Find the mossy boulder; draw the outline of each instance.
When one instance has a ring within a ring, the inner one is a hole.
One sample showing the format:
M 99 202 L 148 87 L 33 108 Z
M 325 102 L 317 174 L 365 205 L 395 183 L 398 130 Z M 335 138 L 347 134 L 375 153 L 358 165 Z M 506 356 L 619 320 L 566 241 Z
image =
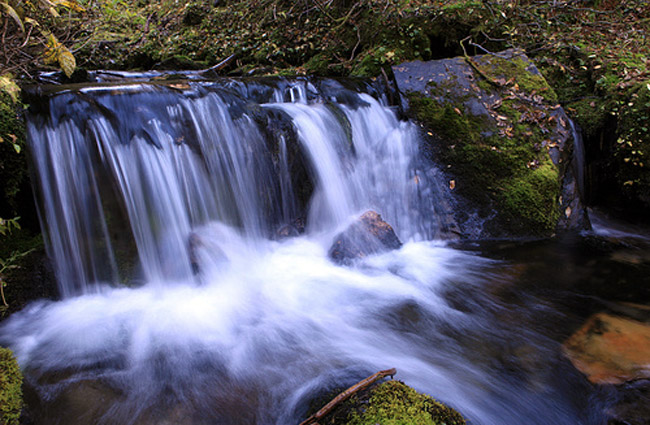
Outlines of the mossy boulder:
M 533 64 L 520 50 L 509 50 L 496 54 L 401 64 L 393 68 L 398 87 L 404 99 L 407 112 L 424 126 L 429 136 L 429 147 L 434 159 L 443 165 L 449 174 L 449 186 L 468 206 L 459 218 L 463 234 L 475 237 L 531 236 L 546 237 L 559 230 L 584 228 L 587 224 L 580 197 L 577 176 L 580 172 L 574 159 L 574 135 L 570 121 L 557 101 L 557 96 Z
M 373 425 L 377 424 L 386 425 L 465 425 L 466 421 L 460 413 L 427 395 L 420 393 L 400 381 L 391 380 L 382 383 L 378 383 L 368 388 L 355 393 L 352 397 L 335 407 L 330 413 L 318 419 L 318 423 L 322 425 Z
M 11 350 L 9 349 L 0 347 L 0 424 L 5 425 L 18 425 L 20 416 L 23 405 L 22 392 L 22 384 L 23 378 L 17 362 Z
M 368 395 L 367 401 L 360 403 L 358 407 L 351 412 L 345 425 L 373 425 L 377 424 L 388 425 L 462 425 L 466 423 L 464 419 L 458 412 L 428 396 L 418 392 L 399 381 L 388 381 L 373 388 Z

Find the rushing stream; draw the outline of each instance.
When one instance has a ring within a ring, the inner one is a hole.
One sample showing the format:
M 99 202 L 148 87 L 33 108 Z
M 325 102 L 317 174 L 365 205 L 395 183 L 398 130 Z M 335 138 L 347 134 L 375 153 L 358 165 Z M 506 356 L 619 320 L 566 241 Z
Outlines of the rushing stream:
M 500 255 L 482 256 L 482 247 L 444 244 L 449 205 L 441 173 L 419 155 L 417 128 L 399 119 L 378 93 L 360 84 L 353 91 L 331 81 L 296 81 L 252 82 L 225 80 L 217 82 L 105 85 L 58 90 L 32 109 L 27 129 L 40 186 L 41 216 L 63 299 L 56 302 L 37 302 L 11 317 L 0 329 L 0 341 L 14 350 L 28 380 L 27 393 L 37 424 L 289 424 L 300 423 L 312 398 L 353 383 L 381 369 L 398 368 L 398 379 L 455 407 L 474 424 L 602 424 L 608 396 L 595 390 L 560 353 L 561 338 L 579 321 L 563 301 L 527 287 L 513 293 L 512 286 L 530 271 L 516 265 L 518 247 L 491 249 Z M 404 243 L 401 249 L 363 258 L 349 266 L 338 266 L 327 257 L 333 238 L 360 214 L 370 208 L 380 213 Z M 534 282 L 554 278 L 537 270 Z

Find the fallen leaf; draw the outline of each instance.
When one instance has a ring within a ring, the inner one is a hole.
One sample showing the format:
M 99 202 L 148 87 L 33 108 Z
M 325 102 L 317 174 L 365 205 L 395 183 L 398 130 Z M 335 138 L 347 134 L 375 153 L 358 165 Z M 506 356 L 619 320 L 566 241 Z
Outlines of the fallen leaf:
M 456 184 L 455 180 L 450 180 L 449 182 L 449 186 L 450 190 L 454 190 L 456 186 Z

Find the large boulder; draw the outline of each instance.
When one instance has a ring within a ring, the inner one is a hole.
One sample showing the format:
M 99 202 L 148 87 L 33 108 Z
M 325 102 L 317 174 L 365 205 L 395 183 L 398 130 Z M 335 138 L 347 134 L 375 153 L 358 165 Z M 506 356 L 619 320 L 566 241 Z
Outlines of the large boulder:
M 592 316 L 570 337 L 563 344 L 563 351 L 577 369 L 583 373 L 589 381 L 610 391 L 612 402 L 606 412 L 609 417 L 608 425 L 647 425 L 650 412 L 650 324 L 632 318 L 601 312 Z M 635 312 L 635 316 L 647 317 L 650 312 L 648 307 L 636 305 L 625 305 L 627 312 Z
M 448 59 L 425 62 L 415 61 L 393 67 L 396 83 L 404 101 L 406 111 L 424 126 L 429 136 L 429 149 L 437 161 L 443 165 L 449 174 L 449 187 L 466 205 L 458 214 L 463 234 L 473 237 L 516 236 L 551 236 L 556 230 L 581 229 L 588 225 L 579 194 L 582 172 L 576 153 L 579 149 L 571 122 L 557 101 L 556 95 L 530 60 L 519 50 L 509 50 L 496 54 Z
M 342 264 L 350 263 L 352 260 L 362 258 L 372 254 L 393 249 L 398 249 L 402 245 L 391 226 L 383 220 L 379 214 L 373 211 L 367 211 L 345 230 L 336 237 L 328 253 L 329 257 L 337 263 Z
M 563 348 L 564 352 L 578 370 L 584 373 L 591 382 L 598 384 L 620 384 L 633 380 L 650 378 L 650 325 L 639 321 L 606 313 L 598 313 L 588 319 L 586 323 L 564 343 Z

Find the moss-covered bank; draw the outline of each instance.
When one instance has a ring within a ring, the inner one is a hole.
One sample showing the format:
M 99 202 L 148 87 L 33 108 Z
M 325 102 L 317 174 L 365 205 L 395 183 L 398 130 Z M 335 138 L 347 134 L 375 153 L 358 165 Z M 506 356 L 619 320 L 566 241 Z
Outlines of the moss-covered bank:
M 23 405 L 22 392 L 22 383 L 23 379 L 22 374 L 13 354 L 9 349 L 0 347 L 0 424 L 5 425 L 18 425 Z
M 0 180 L 3 184 L 0 188 L 0 217 L 8 219 L 19 215 L 21 208 L 21 190 L 29 185 L 26 156 L 24 152 L 25 148 L 25 128 L 20 116 L 23 106 L 19 99 L 20 92 L 16 84 L 10 76 L 0 76 Z
M 627 102 L 621 105 L 615 152 L 615 159 L 617 166 L 616 181 L 624 196 L 633 203 L 637 203 L 646 210 L 650 212 L 650 84 L 650 80 L 646 80 L 631 89 Z
M 24 106 L 20 100 L 20 91 L 11 76 L 0 76 L 0 183 L 0 259 L 0 283 L 3 287 L 3 298 L 0 302 L 0 318 L 23 307 L 29 301 L 38 298 L 54 298 L 56 291 L 53 275 L 46 258 L 35 209 L 28 170 L 24 123 L 21 118 Z

